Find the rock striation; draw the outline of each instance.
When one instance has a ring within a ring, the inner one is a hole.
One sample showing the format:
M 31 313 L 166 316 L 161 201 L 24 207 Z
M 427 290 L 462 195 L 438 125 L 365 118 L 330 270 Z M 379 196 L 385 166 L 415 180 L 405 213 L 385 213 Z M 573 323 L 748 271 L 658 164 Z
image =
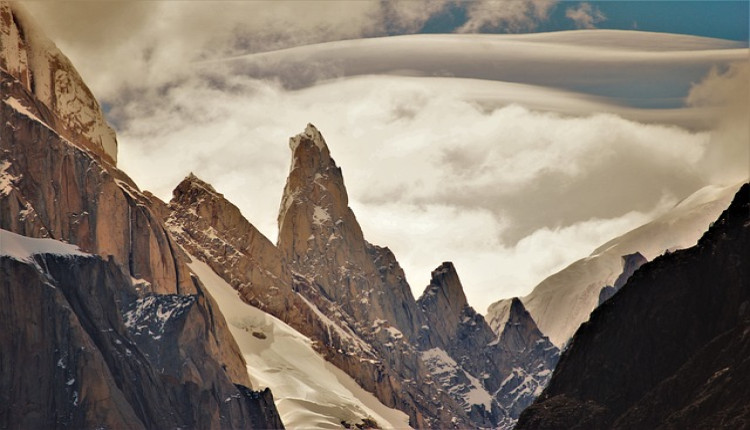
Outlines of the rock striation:
M 643 265 L 616 295 L 599 307 L 576 333 L 570 346 L 562 356 L 549 385 L 537 402 L 522 414 L 518 425 L 519 429 L 577 428 L 744 428 L 750 419 L 750 394 L 746 382 L 746 373 L 750 364 L 747 353 L 750 342 L 750 268 L 747 258 L 750 253 L 750 184 L 744 184 L 728 207 L 694 247 L 667 254 Z

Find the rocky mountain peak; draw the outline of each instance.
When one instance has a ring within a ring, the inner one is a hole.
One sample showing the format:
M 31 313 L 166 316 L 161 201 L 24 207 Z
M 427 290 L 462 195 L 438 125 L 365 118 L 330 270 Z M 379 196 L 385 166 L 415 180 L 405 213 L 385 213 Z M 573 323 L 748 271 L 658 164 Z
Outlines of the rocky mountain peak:
M 531 318 L 520 299 L 516 297 L 511 300 L 510 310 L 509 311 L 508 322 L 513 323 L 517 323 L 522 321 L 527 318 Z
M 304 131 L 297 135 L 290 138 L 289 143 L 290 149 L 294 153 L 299 146 L 304 142 L 307 143 L 311 143 L 321 152 L 325 151 L 328 152 L 328 148 L 324 138 L 318 129 L 312 124 L 308 123 Z
M 430 327 L 429 333 L 422 333 L 430 339 L 422 339 L 423 343 L 444 347 L 448 347 L 454 340 L 463 323 L 473 323 L 476 325 L 475 319 L 481 319 L 481 326 L 486 325 L 483 319 L 468 305 L 462 285 L 455 268 L 451 262 L 444 262 L 431 272 L 431 280 L 422 295 L 417 301 L 417 305 L 423 312 Z M 492 337 L 491 330 L 487 326 L 487 343 Z
M 552 346 L 546 337 L 541 332 L 532 317 L 519 298 L 512 298 L 507 321 L 501 336 L 501 343 L 507 345 L 514 350 L 521 351 L 534 348 L 538 339 L 544 339 L 546 343 Z
M 190 174 L 183 179 L 173 191 L 173 199 L 181 201 L 189 200 L 194 202 L 201 198 L 212 198 L 223 199 L 223 195 L 217 192 L 213 187 L 213 186 L 197 177 L 192 171 Z
M 262 302 L 268 304 L 271 298 L 265 297 L 262 301 L 255 293 L 249 294 L 254 284 L 272 287 L 277 291 L 291 291 L 291 276 L 277 248 L 261 232 L 245 219 L 238 208 L 227 200 L 208 183 L 191 173 L 174 189 L 166 222 L 177 242 L 194 255 L 205 261 L 214 261 L 221 266 L 238 270 L 244 273 L 246 277 L 232 276 L 229 283 L 241 291 L 247 288 L 248 300 L 257 306 Z
M 452 315 L 460 315 L 463 310 L 468 304 L 462 285 L 455 268 L 452 262 L 444 262 L 431 272 L 431 280 L 429 285 L 423 294 L 426 295 L 434 295 L 446 305 Z
M 278 220 L 279 229 L 278 246 L 287 256 L 289 260 L 307 259 L 308 251 L 325 252 L 326 248 L 341 247 L 341 243 L 359 248 L 348 250 L 364 256 L 364 241 L 360 227 L 348 205 L 348 198 L 341 171 L 331 157 L 326 143 L 322 135 L 312 124 L 308 124 L 305 131 L 291 138 L 289 144 L 292 151 L 292 162 L 289 175 L 282 197 Z

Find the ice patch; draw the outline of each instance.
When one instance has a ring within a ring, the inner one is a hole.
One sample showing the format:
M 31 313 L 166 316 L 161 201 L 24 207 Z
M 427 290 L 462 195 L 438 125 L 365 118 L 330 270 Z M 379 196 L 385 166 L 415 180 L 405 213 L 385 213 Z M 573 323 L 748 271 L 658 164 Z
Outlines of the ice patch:
M 460 397 L 465 401 L 465 410 L 470 410 L 471 405 L 483 405 L 487 411 L 491 410 L 492 403 L 493 399 L 491 394 L 486 390 L 480 380 L 475 377 L 465 370 L 441 348 L 433 348 L 421 353 L 422 360 L 427 366 L 430 372 L 453 397 Z M 461 376 L 461 372 L 468 380 L 468 384 L 456 383 L 457 378 Z

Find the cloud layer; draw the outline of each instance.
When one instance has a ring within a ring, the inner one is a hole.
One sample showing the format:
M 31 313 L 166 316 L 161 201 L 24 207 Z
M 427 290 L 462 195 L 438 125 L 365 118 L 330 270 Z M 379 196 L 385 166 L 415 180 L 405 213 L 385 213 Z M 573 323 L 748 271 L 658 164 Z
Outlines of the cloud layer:
M 481 311 L 497 299 L 527 293 L 537 282 L 615 236 L 653 218 L 681 198 L 708 183 L 747 177 L 747 98 L 747 66 L 729 66 L 736 61 L 747 61 L 748 50 L 738 43 L 686 36 L 616 31 L 587 31 L 522 35 L 426 35 L 354 40 L 362 37 L 413 31 L 435 17 L 459 7 L 467 15 L 460 31 L 523 31 L 548 18 L 557 2 L 532 0 L 492 3 L 437 1 L 415 8 L 415 2 L 182 2 L 32 3 L 28 6 L 79 68 L 94 92 L 106 102 L 120 142 L 120 166 L 143 187 L 168 200 L 173 187 L 192 170 L 238 205 L 246 217 L 274 241 L 276 233 L 275 221 L 290 158 L 286 140 L 312 122 L 322 131 L 345 176 L 352 206 L 370 242 L 391 247 L 404 267 L 415 294 L 421 294 L 431 270 L 444 260 L 454 260 L 472 305 Z M 586 28 L 602 18 L 583 3 L 571 6 L 570 18 Z
M 135 99 L 112 112 L 122 118 L 120 164 L 136 181 L 167 199 L 173 186 L 190 170 L 207 180 L 241 208 L 244 214 L 273 240 L 276 233 L 275 218 L 290 158 L 286 140 L 312 122 L 322 130 L 346 180 L 352 206 L 369 241 L 393 248 L 417 295 L 428 282 L 430 271 L 444 260 L 455 260 L 471 303 L 483 310 L 493 299 L 526 293 L 535 283 L 614 236 L 640 224 L 705 182 L 701 172 L 694 167 L 702 158 L 710 136 L 670 126 L 640 124 L 607 113 L 578 117 L 533 111 L 515 104 L 489 110 L 465 98 L 464 92 L 450 93 L 440 81 L 390 77 L 354 78 L 295 91 L 241 75 L 197 76 L 163 93 L 158 99 Z

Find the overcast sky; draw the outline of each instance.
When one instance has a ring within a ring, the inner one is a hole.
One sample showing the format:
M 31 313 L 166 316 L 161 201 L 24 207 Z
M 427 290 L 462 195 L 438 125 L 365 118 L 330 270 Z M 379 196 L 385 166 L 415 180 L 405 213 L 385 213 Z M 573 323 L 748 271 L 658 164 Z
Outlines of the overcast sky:
M 291 157 L 287 140 L 313 122 L 321 131 L 344 175 L 351 205 L 369 242 L 393 249 L 417 297 L 427 285 L 430 271 L 446 260 L 454 261 L 471 304 L 482 312 L 496 299 L 527 294 L 538 282 L 612 238 L 648 221 L 705 184 L 732 184 L 748 177 L 748 2 L 565 2 L 529 0 L 493 2 L 157 2 L 31 2 L 26 5 L 48 34 L 71 59 L 104 105 L 119 137 L 119 165 L 142 187 L 168 201 L 176 184 L 191 171 L 223 193 L 273 242 L 276 238 L 276 215 Z

